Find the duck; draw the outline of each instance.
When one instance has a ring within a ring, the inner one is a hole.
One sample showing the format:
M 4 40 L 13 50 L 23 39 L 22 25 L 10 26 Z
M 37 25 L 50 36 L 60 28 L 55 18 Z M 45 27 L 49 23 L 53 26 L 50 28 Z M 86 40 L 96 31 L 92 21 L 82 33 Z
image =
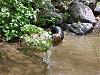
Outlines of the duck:
M 64 38 L 64 32 L 62 28 L 58 26 L 53 26 L 55 25 L 51 26 L 50 27 L 52 34 L 53 44 L 55 45 L 59 45 L 62 41 Z

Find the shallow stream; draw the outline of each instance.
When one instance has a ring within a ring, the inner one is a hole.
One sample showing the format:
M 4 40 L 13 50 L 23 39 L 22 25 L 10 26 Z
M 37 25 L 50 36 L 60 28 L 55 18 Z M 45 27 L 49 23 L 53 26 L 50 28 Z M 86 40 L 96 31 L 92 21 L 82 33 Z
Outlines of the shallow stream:
M 95 31 L 94 29 L 93 33 L 87 34 L 89 35 L 77 36 L 69 33 L 65 33 L 65 37 L 62 43 L 62 44 L 59 45 L 50 50 L 52 52 L 48 52 L 51 53 L 51 55 L 49 59 L 49 64 L 48 69 L 46 73 L 46 75 L 100 75 L 100 35 L 99 30 L 97 30 Z

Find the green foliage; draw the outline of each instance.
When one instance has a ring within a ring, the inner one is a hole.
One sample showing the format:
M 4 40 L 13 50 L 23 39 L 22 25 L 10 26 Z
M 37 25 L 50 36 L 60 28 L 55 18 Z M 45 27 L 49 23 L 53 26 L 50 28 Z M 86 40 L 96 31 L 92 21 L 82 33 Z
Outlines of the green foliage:
M 23 32 L 21 32 L 21 27 L 22 27 L 27 24 L 30 24 L 31 23 L 31 19 L 34 18 L 35 13 L 34 15 L 35 10 L 32 8 L 31 3 L 33 1 L 29 0 L 3 0 L 2 3 L 3 6 L 1 6 L 0 11 L 0 18 L 1 16 L 0 21 L 0 30 L 3 34 L 4 32 L 4 36 L 6 40 L 9 40 L 14 37 L 20 37 L 21 36 Z M 34 20 L 33 21 L 34 23 Z
M 24 31 L 26 33 L 31 34 L 29 33 L 34 33 L 30 35 L 30 36 L 26 34 L 21 37 L 24 38 L 25 42 L 26 40 L 27 45 L 31 45 L 36 47 L 37 50 L 45 51 L 49 49 L 51 47 L 52 43 L 51 35 L 48 35 L 50 34 L 42 29 L 42 28 L 34 26 L 26 25 L 25 26 L 21 28 L 23 32 Z M 33 29 L 36 28 L 36 30 Z M 27 30 L 27 28 L 28 28 L 28 29 Z
M 45 28 L 45 24 L 48 28 L 50 25 L 57 25 L 61 23 L 62 21 L 62 17 L 64 17 L 60 14 L 55 12 L 51 12 L 47 13 L 43 14 L 45 15 L 41 15 L 38 19 L 38 23 L 37 21 L 38 25 L 44 26 Z
M 58 22 L 59 22 L 59 17 L 55 16 L 50 17 L 52 16 L 43 16 L 39 18 L 39 24 L 38 25 L 42 26 L 49 25 L 47 26 L 54 25 Z
M 100 6 L 100 2 L 96 2 L 98 3 L 95 5 Z
M 36 20 L 37 20 L 37 15 L 38 15 L 37 13 L 39 12 L 39 8 L 42 7 L 43 3 L 44 5 L 46 0 L 0 0 L 0 33 L 2 33 L 6 41 L 7 41 L 15 37 L 19 37 L 20 39 L 20 37 L 24 39 L 23 35 L 24 36 L 29 35 L 25 38 L 28 38 L 30 36 L 31 38 L 31 34 L 36 34 L 40 35 L 41 34 L 42 36 L 41 32 L 42 34 L 44 30 L 38 27 L 37 27 L 34 25 Z M 34 40 L 36 40 L 32 38 L 31 42 L 35 43 L 34 45 L 36 44 Z M 42 42 L 42 43 L 44 42 L 40 41 L 38 42 Z M 43 44 L 39 45 L 39 46 L 43 46 L 41 45 Z M 45 44 L 46 46 L 46 43 Z
M 36 25 L 32 25 L 28 24 L 29 25 L 23 25 L 25 26 L 21 27 L 21 32 L 25 33 L 23 34 L 28 34 L 37 33 L 37 34 L 41 32 L 42 31 L 43 31 L 42 27 L 40 30 L 40 28 L 35 26 Z

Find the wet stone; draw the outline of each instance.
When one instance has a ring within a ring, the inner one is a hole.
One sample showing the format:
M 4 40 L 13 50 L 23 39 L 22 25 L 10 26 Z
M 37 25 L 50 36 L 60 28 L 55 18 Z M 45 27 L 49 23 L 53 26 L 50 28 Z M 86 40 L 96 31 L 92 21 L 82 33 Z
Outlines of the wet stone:
M 79 2 L 75 1 L 71 3 L 69 8 L 70 10 L 70 12 L 71 16 L 75 18 L 77 23 L 77 21 L 85 22 L 88 23 L 86 22 L 91 23 L 89 22 L 94 23 L 96 22 L 94 15 L 92 11 L 89 7 L 85 5 L 81 2 Z

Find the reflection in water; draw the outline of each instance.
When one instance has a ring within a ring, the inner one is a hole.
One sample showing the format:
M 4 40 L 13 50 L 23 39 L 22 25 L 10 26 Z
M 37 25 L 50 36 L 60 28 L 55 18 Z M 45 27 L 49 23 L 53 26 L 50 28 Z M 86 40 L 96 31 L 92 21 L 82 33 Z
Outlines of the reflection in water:
M 64 41 L 60 45 L 55 47 L 52 49 L 52 53 L 50 57 L 50 67 L 47 71 L 46 75 L 100 75 L 100 38 L 98 33 L 97 35 L 94 31 L 92 34 L 81 36 L 69 35 L 68 33 L 64 34 L 66 35 Z

